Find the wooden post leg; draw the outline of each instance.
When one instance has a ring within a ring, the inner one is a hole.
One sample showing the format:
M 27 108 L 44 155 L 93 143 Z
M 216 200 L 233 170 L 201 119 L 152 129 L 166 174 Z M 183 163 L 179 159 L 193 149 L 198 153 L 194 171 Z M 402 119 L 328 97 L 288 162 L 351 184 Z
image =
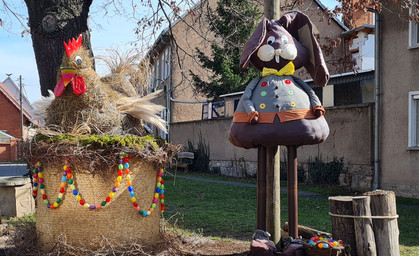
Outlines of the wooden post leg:
M 280 151 L 278 146 L 267 147 L 266 158 L 266 221 L 266 231 L 270 233 L 272 241 L 276 244 L 278 243 L 281 237 L 280 210 Z
M 266 231 L 266 153 L 267 149 L 263 146 L 259 146 L 258 149 L 258 157 L 257 180 L 257 229 L 263 230 Z
M 288 189 L 288 206 L 289 228 L 289 236 L 295 239 L 298 238 L 298 186 L 297 163 L 297 146 L 287 146 L 288 160 L 288 177 L 287 181 Z

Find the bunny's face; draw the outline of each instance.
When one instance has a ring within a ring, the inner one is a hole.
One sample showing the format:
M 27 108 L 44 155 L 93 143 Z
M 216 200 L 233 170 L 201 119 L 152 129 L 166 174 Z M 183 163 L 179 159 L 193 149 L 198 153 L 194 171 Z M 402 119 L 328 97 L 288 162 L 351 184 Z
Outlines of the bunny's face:
M 274 22 L 268 25 L 266 34 L 261 44 L 257 50 L 253 53 L 250 59 L 253 65 L 257 67 L 258 69 L 262 69 L 263 67 L 272 68 L 279 70 L 292 60 L 297 69 L 298 68 L 304 65 L 304 59 L 306 55 L 306 49 L 296 40 L 292 36 L 284 27 Z

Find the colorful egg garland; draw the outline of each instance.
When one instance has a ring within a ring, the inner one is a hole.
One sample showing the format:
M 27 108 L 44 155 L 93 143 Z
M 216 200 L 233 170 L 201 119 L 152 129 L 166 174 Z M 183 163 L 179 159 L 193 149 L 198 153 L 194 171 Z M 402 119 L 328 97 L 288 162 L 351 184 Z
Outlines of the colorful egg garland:
M 46 194 L 45 193 L 45 188 L 42 170 L 42 163 L 38 160 L 34 166 L 33 173 L 33 196 L 36 197 L 38 193 L 38 190 L 40 190 L 45 204 L 48 208 L 53 209 L 57 208 L 63 200 L 66 185 L 70 183 L 70 188 L 78 203 L 85 208 L 92 210 L 99 209 L 109 204 L 117 191 L 124 174 L 125 173 L 127 185 L 133 205 L 140 215 L 145 217 L 151 215 L 151 214 L 157 206 L 157 203 L 160 202 L 161 208 L 161 213 L 165 211 L 164 196 L 165 189 L 163 176 L 164 170 L 160 169 L 158 173 L 157 181 L 153 200 L 150 208 L 146 211 L 141 209 L 137 201 L 132 184 L 132 180 L 129 168 L 129 160 L 132 157 L 122 152 L 118 161 L 118 175 L 116 179 L 115 185 L 110 193 L 109 193 L 107 198 L 98 205 L 86 203 L 83 199 L 80 192 L 76 188 L 67 159 L 65 160 L 65 164 L 63 167 L 63 176 L 61 180 L 59 194 L 57 199 L 54 203 L 50 203 Z

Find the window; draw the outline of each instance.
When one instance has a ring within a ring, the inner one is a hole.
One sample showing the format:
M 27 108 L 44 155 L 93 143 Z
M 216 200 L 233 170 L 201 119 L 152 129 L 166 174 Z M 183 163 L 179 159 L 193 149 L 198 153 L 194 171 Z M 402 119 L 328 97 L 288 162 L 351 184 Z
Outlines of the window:
M 410 21 L 409 24 L 409 47 L 414 48 L 418 48 L 419 46 L 419 23 L 415 23 L 415 21 Z M 412 0 L 412 6 L 410 10 L 410 14 L 417 15 L 418 15 L 419 11 L 419 10 L 416 9 L 416 4 L 418 4 L 419 0 Z
M 419 150 L 419 91 L 411 91 L 413 92 L 409 92 L 409 109 L 408 134 L 408 147 L 411 148 L 418 148 Z

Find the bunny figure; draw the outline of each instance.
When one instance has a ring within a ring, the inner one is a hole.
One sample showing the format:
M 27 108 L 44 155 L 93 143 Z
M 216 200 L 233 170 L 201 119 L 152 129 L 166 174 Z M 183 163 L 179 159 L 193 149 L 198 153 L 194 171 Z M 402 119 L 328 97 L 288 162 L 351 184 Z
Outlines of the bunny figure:
M 323 142 L 329 134 L 329 128 L 324 116 L 325 110 L 312 88 L 299 78 L 292 76 L 295 70 L 304 66 L 317 86 L 325 87 L 329 79 L 329 72 L 326 66 L 320 47 L 313 34 L 314 27 L 306 15 L 297 11 L 289 11 L 277 21 L 263 19 L 257 27 L 245 46 L 240 62 L 240 68 L 246 68 L 250 63 L 262 72 L 262 76 L 254 78 L 247 86 L 238 104 L 230 131 L 230 141 L 238 147 L 251 148 L 261 146 L 293 145 L 298 146 L 316 144 Z

